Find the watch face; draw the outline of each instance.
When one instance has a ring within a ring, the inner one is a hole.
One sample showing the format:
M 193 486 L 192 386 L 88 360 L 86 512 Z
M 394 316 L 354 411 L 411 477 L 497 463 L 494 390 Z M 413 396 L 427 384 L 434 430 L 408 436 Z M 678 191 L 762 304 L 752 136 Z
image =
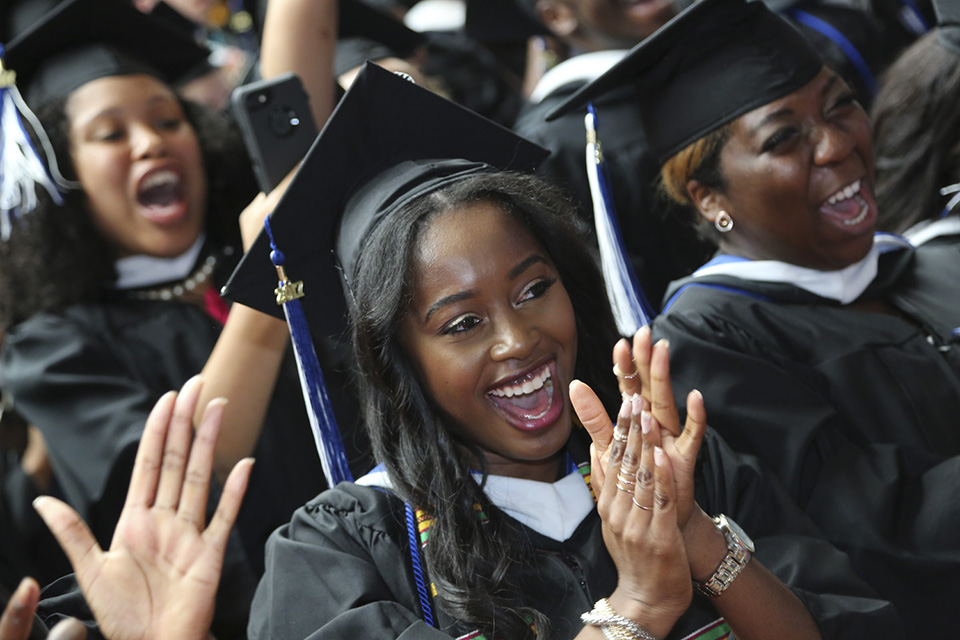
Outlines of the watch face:
M 747 533 L 734 521 L 730 518 L 724 515 L 720 515 L 719 518 L 721 520 L 720 525 L 725 526 L 739 539 L 744 547 L 752 554 L 755 550 L 754 543 Z

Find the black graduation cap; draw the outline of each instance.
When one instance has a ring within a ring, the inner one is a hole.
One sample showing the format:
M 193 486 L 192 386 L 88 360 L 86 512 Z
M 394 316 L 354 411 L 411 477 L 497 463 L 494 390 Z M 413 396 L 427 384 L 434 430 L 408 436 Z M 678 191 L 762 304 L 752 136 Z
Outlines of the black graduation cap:
M 425 35 L 410 29 L 392 15 L 368 5 L 360 0 L 341 0 L 339 8 L 338 37 L 334 67 L 337 76 L 362 65 L 368 60 L 374 61 L 392 57 L 404 59 L 412 55 L 417 49 L 426 44 L 427 39 Z
M 467 0 L 464 30 L 466 35 L 481 42 L 522 42 L 532 37 L 552 35 L 550 31 L 539 18 L 533 8 L 534 3 L 528 0 Z
M 701 0 L 686 9 L 630 51 L 624 59 L 573 95 L 546 117 L 551 120 L 585 105 L 598 96 L 629 82 L 636 82 L 640 87 L 638 105 L 651 150 L 661 163 L 706 134 L 747 112 L 780 98 L 808 83 L 823 68 L 823 61 L 804 36 L 793 26 L 768 9 L 763 2 L 742 0 Z
M 497 124 L 368 61 L 350 87 L 313 144 L 268 222 L 277 248 L 285 254 L 285 270 L 291 279 L 304 281 L 303 311 L 316 333 L 328 336 L 341 336 L 344 326 L 342 280 L 352 277 L 364 240 L 377 223 L 411 199 L 428 193 L 463 176 L 490 170 L 531 170 L 550 153 Z M 231 299 L 280 318 L 284 315 L 273 294 L 279 277 L 271 261 L 270 238 L 262 231 L 227 283 L 223 294 Z
M 12 38 L 5 51 L 5 66 L 17 73 L 17 82 L 33 109 L 51 99 L 65 96 L 82 85 L 98 78 L 136 73 L 149 73 L 174 86 L 192 73 L 204 67 L 209 52 L 184 33 L 137 10 L 129 0 L 63 0 L 56 3 L 46 2 L 41 16 L 37 20 L 37 0 L 21 0 L 19 5 L 11 9 L 10 22 L 20 33 L 9 33 Z
M 960 55 L 960 0 L 933 0 L 934 7 L 937 19 L 939 41 L 947 48 Z

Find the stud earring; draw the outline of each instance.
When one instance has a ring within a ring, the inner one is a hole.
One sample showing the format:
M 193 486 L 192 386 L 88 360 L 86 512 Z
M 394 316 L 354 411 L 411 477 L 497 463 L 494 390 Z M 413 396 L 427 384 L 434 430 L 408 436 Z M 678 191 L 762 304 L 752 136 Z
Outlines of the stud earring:
M 725 211 L 721 209 L 715 218 L 714 224 L 717 230 L 721 233 L 727 233 L 734 227 L 734 219 Z

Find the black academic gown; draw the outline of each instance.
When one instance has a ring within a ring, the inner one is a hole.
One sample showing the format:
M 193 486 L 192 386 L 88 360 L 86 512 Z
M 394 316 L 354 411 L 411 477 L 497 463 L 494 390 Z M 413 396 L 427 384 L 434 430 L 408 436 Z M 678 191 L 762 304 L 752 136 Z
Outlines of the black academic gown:
M 7 335 L 0 365 L 4 386 L 14 394 L 18 411 L 44 434 L 55 474 L 64 496 L 90 526 L 102 546 L 108 545 L 125 497 L 140 436 L 149 413 L 159 397 L 201 371 L 219 335 L 221 325 L 197 306 L 173 302 L 118 300 L 111 303 L 74 305 L 60 314 L 42 313 L 13 328 Z M 240 525 L 248 550 L 257 551 L 274 527 L 288 520 L 293 510 L 323 487 L 323 476 L 308 425 L 295 373 L 288 366 L 280 377 L 256 454 L 257 460 Z
M 877 278 L 860 299 L 880 298 L 911 319 L 850 309 L 788 284 L 761 283 L 728 276 L 710 276 L 680 280 L 671 287 L 668 311 L 653 322 L 653 339 L 669 338 L 672 378 L 678 404 L 693 387 L 702 391 L 710 423 L 735 450 L 758 456 L 777 476 L 827 538 L 850 555 L 858 571 L 899 608 L 913 638 L 954 633 L 960 622 L 960 538 L 956 534 L 960 521 L 960 346 L 950 330 L 960 324 L 960 299 L 955 288 L 960 279 L 960 257 L 955 249 L 922 250 L 882 254 Z
M 82 515 L 103 548 L 108 547 L 125 498 L 139 441 L 147 416 L 158 399 L 169 390 L 175 390 L 204 367 L 223 326 L 198 306 L 169 301 L 130 300 L 118 295 L 106 303 L 73 305 L 60 313 L 41 313 L 12 328 L 6 335 L 0 365 L 3 387 L 13 393 L 19 414 L 42 431 L 62 497 Z M 292 512 L 326 486 L 307 418 L 292 356 L 284 361 L 254 455 L 257 459 L 228 554 L 219 609 L 229 612 L 231 631 L 239 620 L 241 634 L 257 577 L 263 570 L 263 547 L 272 530 L 289 520 Z M 350 395 L 330 391 L 338 406 L 350 402 Z M 219 494 L 214 486 L 208 509 L 212 516 Z M 216 273 L 218 281 L 231 273 L 227 264 Z M 328 372 L 328 382 L 338 381 L 338 372 Z M 83 612 L 82 605 L 69 605 L 72 612 Z M 70 585 L 59 590 L 70 593 Z
M 635 87 L 629 86 L 605 94 L 595 101 L 599 122 L 598 134 L 610 179 L 613 202 L 625 247 L 649 302 L 657 307 L 670 281 L 689 274 L 709 257 L 710 250 L 688 222 L 690 216 L 658 195 L 655 184 L 660 172 L 660 165 L 650 152 L 640 120 Z M 568 191 L 577 201 L 581 215 L 594 230 L 592 201 L 585 164 L 585 145 L 584 110 L 573 112 L 547 123 L 544 116 L 582 86 L 584 82 L 571 82 L 556 89 L 540 102 L 525 105 L 513 128 L 518 133 L 549 149 L 552 154 L 538 167 L 538 174 Z
M 402 502 L 393 494 L 378 488 L 342 483 L 335 489 L 323 493 L 296 512 L 291 522 L 272 535 L 267 548 L 267 569 L 255 596 L 248 633 L 253 640 L 310 638 L 421 639 L 475 637 L 432 602 L 437 629 L 423 622 L 411 565 Z M 815 617 L 825 638 L 901 638 L 898 622 L 887 602 L 880 601 L 853 573 L 845 556 L 818 537 L 816 529 L 783 493 L 777 482 L 765 478 L 757 462 L 734 455 L 714 434 L 707 434 L 696 477 L 698 503 L 710 513 L 727 513 L 754 536 L 760 561 L 789 584 Z M 592 510 L 567 541 L 561 542 L 546 537 L 503 514 L 511 533 L 529 542 L 528 566 L 513 569 L 513 582 L 524 596 L 524 604 L 538 608 L 552 622 L 551 640 L 573 638 L 582 628 L 579 616 L 616 588 L 616 569 L 603 544 L 600 517 Z M 724 623 L 705 597 L 696 595 L 690 609 L 680 618 L 669 638 L 713 638 Z

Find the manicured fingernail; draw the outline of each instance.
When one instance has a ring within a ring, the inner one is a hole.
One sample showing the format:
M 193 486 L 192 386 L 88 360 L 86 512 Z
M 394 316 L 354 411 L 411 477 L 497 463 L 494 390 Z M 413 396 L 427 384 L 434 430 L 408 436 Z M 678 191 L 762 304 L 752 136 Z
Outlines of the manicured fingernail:
M 634 396 L 632 399 L 632 407 L 631 412 L 633 415 L 637 415 L 641 414 L 642 409 L 641 398 L 638 396 Z
M 628 397 L 624 397 L 620 410 L 618 415 L 625 418 L 628 418 L 630 414 L 632 406 L 632 398 Z
M 645 435 L 649 433 L 652 427 L 652 416 L 649 412 L 645 410 L 641 412 L 641 416 L 640 420 L 641 424 L 642 432 Z
M 653 449 L 654 451 L 655 465 L 659 467 L 659 466 L 663 466 L 664 458 L 664 453 L 662 449 L 658 446 Z

